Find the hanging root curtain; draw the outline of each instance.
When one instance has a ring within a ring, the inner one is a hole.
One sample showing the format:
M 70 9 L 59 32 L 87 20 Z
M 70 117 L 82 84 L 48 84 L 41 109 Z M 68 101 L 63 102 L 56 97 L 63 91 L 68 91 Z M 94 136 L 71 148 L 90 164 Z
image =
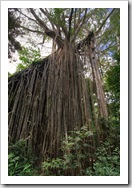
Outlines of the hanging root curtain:
M 9 78 L 9 142 L 13 142 L 22 139 L 27 139 L 27 145 L 32 148 L 32 149 L 37 156 L 43 160 L 47 157 L 57 157 L 60 153 L 61 140 L 64 138 L 67 138 L 68 133 L 76 128 L 80 129 L 82 126 L 87 125 L 89 130 L 91 130 L 91 112 L 90 97 L 87 91 L 85 78 L 84 78 L 82 61 L 80 60 L 80 56 L 72 51 L 72 48 L 67 48 L 67 50 L 64 49 L 60 51 L 49 56 L 42 61 L 32 65 L 25 70 L 20 72 Z

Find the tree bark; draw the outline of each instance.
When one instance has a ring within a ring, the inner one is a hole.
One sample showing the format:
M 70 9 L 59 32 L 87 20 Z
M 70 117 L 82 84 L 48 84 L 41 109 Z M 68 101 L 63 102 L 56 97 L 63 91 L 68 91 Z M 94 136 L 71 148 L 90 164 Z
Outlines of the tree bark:
M 104 92 L 103 88 L 103 84 L 101 78 L 99 70 L 98 61 L 96 57 L 95 48 L 95 39 L 94 32 L 89 38 L 88 48 L 89 52 L 89 57 L 92 69 L 94 81 L 96 85 L 97 95 L 98 103 L 99 105 L 100 117 L 107 118 L 108 116 L 107 106 L 106 105 Z

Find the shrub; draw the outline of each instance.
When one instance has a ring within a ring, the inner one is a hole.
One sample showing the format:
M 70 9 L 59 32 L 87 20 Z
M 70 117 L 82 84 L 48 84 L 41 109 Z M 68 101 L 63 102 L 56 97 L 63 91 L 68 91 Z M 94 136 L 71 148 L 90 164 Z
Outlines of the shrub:
M 107 140 L 104 142 L 97 148 L 95 153 L 90 152 L 93 149 L 90 143 L 90 140 L 93 139 L 93 134 L 90 130 L 89 132 L 86 126 L 85 126 L 80 129 L 81 130 L 76 130 L 71 132 L 70 136 L 63 140 L 61 148 L 63 152 L 63 156 L 61 158 L 49 159 L 49 158 L 41 164 L 44 172 L 44 175 L 55 175 L 59 176 L 64 175 L 70 175 L 77 176 L 75 175 L 92 176 L 119 176 L 120 174 L 120 160 L 119 147 L 115 147 L 111 141 L 110 143 L 109 133 Z M 90 163 L 90 159 L 92 159 L 96 160 Z
M 8 175 L 11 176 L 30 176 L 35 175 L 36 171 L 33 168 L 33 163 L 35 160 L 36 159 L 32 157 L 32 155 L 31 150 L 27 150 L 25 141 L 23 140 L 19 140 L 21 141 L 17 141 L 15 144 L 11 144 L 9 147 L 8 160 Z
M 61 149 L 63 153 L 63 156 L 60 158 L 52 159 L 48 159 L 42 163 L 42 167 L 44 172 L 44 175 L 83 175 L 84 173 L 85 166 L 89 164 L 89 160 L 87 160 L 91 157 L 91 153 L 89 151 L 92 147 L 90 143 L 90 140 L 93 136 L 93 134 L 90 130 L 89 132 L 87 126 L 83 126 L 80 130 L 71 131 L 69 136 L 65 139 L 63 140 Z
M 119 149 L 118 147 L 114 149 L 113 148 L 108 142 L 104 142 L 97 150 L 96 155 L 95 153 L 96 161 L 93 165 L 93 169 L 91 168 L 87 168 L 85 172 L 85 175 L 96 176 L 119 176 L 120 174 L 120 158 Z M 111 154 L 111 152 L 112 148 L 113 150 Z

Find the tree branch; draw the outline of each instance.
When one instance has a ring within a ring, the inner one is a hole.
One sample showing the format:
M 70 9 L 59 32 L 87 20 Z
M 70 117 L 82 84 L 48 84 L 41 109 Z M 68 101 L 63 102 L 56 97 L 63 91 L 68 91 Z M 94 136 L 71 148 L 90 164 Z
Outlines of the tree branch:
M 61 26 L 62 30 L 65 35 L 65 36 L 68 41 L 68 34 L 67 29 L 64 24 L 61 24 Z M 62 18 L 65 23 L 65 18 L 63 13 Z
M 73 8 L 72 7 L 69 19 L 69 27 L 68 36 L 68 40 L 70 40 L 70 34 L 71 28 L 71 24 L 73 12 Z
M 71 43 L 73 43 L 74 42 L 76 37 L 80 30 L 85 20 L 87 11 L 87 7 L 85 10 L 84 16 L 82 21 L 78 27 L 75 33 L 73 39 L 72 37 Z
M 30 8 L 30 10 L 33 15 L 38 22 L 41 27 L 45 30 L 45 34 L 52 38 L 53 40 L 54 38 L 56 42 L 59 47 L 63 47 L 64 46 L 64 42 L 59 35 L 56 35 L 56 32 L 49 29 L 44 22 L 40 19 L 32 8 Z
M 106 17 L 99 28 L 95 33 L 95 35 L 98 35 L 102 28 L 105 24 L 107 20 L 115 10 L 115 7 Z
M 46 29 L 50 30 L 49 29 L 46 25 L 37 15 L 33 9 L 34 8 L 30 8 L 30 11 L 35 18 L 38 22 L 40 26 L 46 30 Z
M 33 30 L 24 26 L 21 25 L 19 26 L 25 30 L 32 32 L 33 32 L 44 35 L 44 32 L 36 30 Z
M 49 20 L 53 29 L 55 30 L 54 24 L 53 24 L 51 20 L 51 16 L 47 10 L 47 9 L 45 9 L 47 11 L 43 11 L 45 10 L 43 9 L 41 7 L 40 10 L 46 17 L 47 15 L 47 17 Z
M 111 46 L 109 46 L 105 49 L 99 52 L 102 53 L 105 51 L 109 50 L 110 48 L 117 47 L 119 45 L 115 44 Z
M 58 35 L 61 37 L 59 30 L 60 31 L 59 29 L 59 24 L 58 26 L 55 22 L 54 24 L 51 18 L 51 16 L 46 8 L 45 7 L 45 11 L 41 8 L 40 7 L 41 13 L 42 11 L 44 15 L 46 15 L 50 22 L 54 31 L 56 31 L 55 26 L 56 26 L 58 34 L 57 32 L 57 36 Z M 64 33 L 67 39 L 67 32 L 66 28 L 65 28 L 61 25 L 62 30 Z
M 17 11 L 24 16 L 30 20 L 36 22 L 38 24 L 36 21 L 36 20 L 33 19 L 28 16 L 20 11 L 17 7 L 16 10 Z

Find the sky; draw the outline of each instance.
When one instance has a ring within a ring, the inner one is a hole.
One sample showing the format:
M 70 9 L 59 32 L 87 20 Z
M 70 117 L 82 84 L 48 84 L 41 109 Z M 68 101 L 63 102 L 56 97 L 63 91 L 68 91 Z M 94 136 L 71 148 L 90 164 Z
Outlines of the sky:
M 22 63 L 20 59 L 19 60 L 19 55 L 17 51 L 13 54 L 13 55 L 11 59 L 8 59 L 8 72 L 12 74 L 16 72 L 16 69 L 19 63 Z M 46 43 L 42 45 L 38 45 L 38 48 L 40 48 L 40 50 L 42 58 L 43 58 L 47 56 L 51 53 L 52 47 L 52 42 L 50 41 L 48 42 L 44 42 Z M 25 47 L 29 47 L 29 45 L 25 45 L 25 43 L 23 43 L 27 41 L 23 41 L 22 40 L 22 45 Z
M 44 44 L 39 44 L 42 43 L 43 38 L 42 36 L 38 36 L 34 33 L 30 32 L 28 32 L 23 36 L 25 37 L 21 36 L 19 36 L 15 39 L 18 41 L 19 41 L 22 47 L 28 48 L 32 47 L 34 49 L 38 50 L 38 48 L 40 49 L 41 57 L 44 58 L 51 53 L 52 47 L 52 40 L 49 40 L 47 43 L 46 40 Z M 10 59 L 8 59 L 8 72 L 12 74 L 17 71 L 16 70 L 16 69 L 19 63 L 22 63 L 20 59 L 19 60 L 19 55 L 17 51 L 16 52 L 12 54 L 12 58 Z M 25 16 L 20 15 L 23 17 L 24 17 L 23 25 L 25 26 L 31 23 L 30 22 Z M 26 10 L 27 9 L 23 9 L 23 13 L 27 15 L 28 14 Z M 20 16 L 18 15 L 17 15 L 18 17 Z M 31 18 L 31 15 L 30 16 Z

